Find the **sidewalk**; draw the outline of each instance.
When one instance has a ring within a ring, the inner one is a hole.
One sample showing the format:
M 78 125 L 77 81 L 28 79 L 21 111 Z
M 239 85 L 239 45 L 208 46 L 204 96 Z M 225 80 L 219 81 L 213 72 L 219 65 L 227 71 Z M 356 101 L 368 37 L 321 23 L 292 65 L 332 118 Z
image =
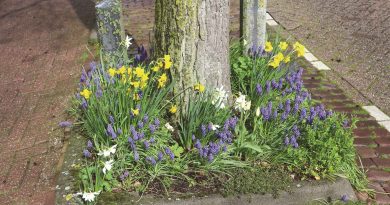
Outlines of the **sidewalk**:
M 54 195 L 56 170 L 62 147 L 63 130 L 58 129 L 57 123 L 65 119 L 64 111 L 69 105 L 69 100 L 77 84 L 80 71 L 80 55 L 84 50 L 89 34 L 89 30 L 94 21 L 93 4 L 87 0 L 80 1 L 74 0 L 1 0 L 0 5 L 0 143 L 0 204 L 27 204 L 31 205 L 40 204 L 54 204 Z
M 319 0 L 279 0 L 277 1 L 269 1 L 268 10 L 273 17 L 277 21 L 308 48 L 314 55 L 326 64 L 333 69 L 332 77 L 343 90 L 357 102 L 364 105 L 374 104 L 390 116 L 390 12 L 390 1 L 386 0 L 366 1 L 368 0 L 348 0 L 344 1 L 332 0 L 327 1 Z

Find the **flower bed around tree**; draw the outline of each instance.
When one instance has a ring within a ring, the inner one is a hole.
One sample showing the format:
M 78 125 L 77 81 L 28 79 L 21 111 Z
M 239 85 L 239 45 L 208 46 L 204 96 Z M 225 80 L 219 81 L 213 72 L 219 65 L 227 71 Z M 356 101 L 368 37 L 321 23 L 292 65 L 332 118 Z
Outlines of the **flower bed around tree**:
M 83 163 L 77 173 L 79 193 L 68 195 L 67 198 L 80 197 L 87 203 L 94 203 L 101 192 L 117 190 L 132 191 L 162 195 L 184 192 L 214 192 L 226 195 L 240 193 L 263 193 L 267 190 L 275 190 L 272 186 L 285 189 L 291 179 L 298 180 L 309 179 L 313 180 L 330 179 L 340 176 L 348 178 L 354 187 L 359 190 L 364 189 L 367 183 L 363 174 L 355 164 L 355 150 L 353 146 L 352 128 L 356 125 L 354 121 L 349 121 L 346 116 L 329 110 L 311 99 L 310 94 L 303 86 L 301 77 L 304 71 L 295 61 L 304 54 L 304 48 L 299 42 L 292 45 L 276 40 L 272 42 L 267 42 L 265 48 L 256 50 L 244 56 L 240 44 L 233 44 L 230 55 L 233 99 L 229 99 L 223 88 L 211 89 L 199 83 L 183 91 L 173 91 L 175 82 L 170 73 L 173 63 L 169 55 L 145 63 L 145 53 L 128 62 L 118 61 L 102 61 L 98 63 L 91 62 L 89 71 L 83 70 L 80 80 L 80 88 L 75 98 L 73 111 L 88 142 L 83 152 Z M 256 184 L 267 176 L 276 180 L 273 185 Z

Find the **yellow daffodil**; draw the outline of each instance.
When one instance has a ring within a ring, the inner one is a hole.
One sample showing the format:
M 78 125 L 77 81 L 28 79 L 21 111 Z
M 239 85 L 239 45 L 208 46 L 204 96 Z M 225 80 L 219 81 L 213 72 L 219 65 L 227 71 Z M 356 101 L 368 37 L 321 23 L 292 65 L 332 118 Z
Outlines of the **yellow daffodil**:
M 194 90 L 200 92 L 204 92 L 205 88 L 206 87 L 201 84 L 199 83 L 194 86 Z
M 117 70 L 117 74 L 124 75 L 126 72 L 126 68 L 123 66 Z
M 171 59 L 170 55 L 165 55 L 164 58 L 164 69 L 169 69 L 172 65 Z
M 268 41 L 265 43 L 265 49 L 263 49 L 267 52 L 271 52 L 273 49 L 272 43 Z
M 138 116 L 139 114 L 139 109 L 130 109 L 132 110 L 132 114 L 135 116 Z
M 93 93 L 87 89 L 84 89 L 84 90 L 80 92 L 80 95 L 84 97 L 85 99 L 89 99 L 91 94 Z
M 163 88 L 165 85 L 167 81 L 167 76 L 164 72 L 164 74 L 162 74 L 158 80 L 158 88 Z
M 111 67 L 108 71 L 108 72 L 111 77 L 114 77 L 116 74 L 116 70 L 112 68 Z
M 274 68 L 277 68 L 279 66 L 280 62 L 278 61 L 272 60 L 274 61 L 271 61 L 268 65 Z
M 284 58 L 283 62 L 285 63 L 289 63 L 291 59 L 290 60 L 290 56 L 288 56 Z
M 274 60 L 277 61 L 281 62 L 284 58 L 284 57 L 283 53 L 279 52 L 278 54 L 274 56 Z
M 145 70 L 143 68 L 139 67 L 138 66 L 135 70 L 135 75 L 140 78 L 144 75 L 145 75 Z
M 287 43 L 283 41 L 284 42 L 280 42 L 278 47 L 283 51 L 287 49 L 288 48 L 288 44 Z
M 161 60 L 157 62 L 157 66 L 161 68 L 163 67 L 163 62 Z
M 160 68 L 159 66 L 154 66 L 153 68 L 152 66 L 152 71 L 157 72 L 161 69 Z
M 134 85 L 134 88 L 139 88 L 140 86 L 140 82 L 136 81 L 134 81 L 130 83 L 133 87 Z
M 149 72 L 147 73 L 145 73 L 141 76 L 140 77 L 141 82 L 147 82 L 148 78 L 149 80 L 148 74 L 149 76 Z
M 296 42 L 293 46 L 294 50 L 297 52 L 297 56 L 300 57 L 304 55 L 305 51 L 305 47 L 301 44 L 298 42 Z
M 177 106 L 176 105 L 172 105 L 170 109 L 169 108 L 169 112 L 173 114 L 177 112 Z

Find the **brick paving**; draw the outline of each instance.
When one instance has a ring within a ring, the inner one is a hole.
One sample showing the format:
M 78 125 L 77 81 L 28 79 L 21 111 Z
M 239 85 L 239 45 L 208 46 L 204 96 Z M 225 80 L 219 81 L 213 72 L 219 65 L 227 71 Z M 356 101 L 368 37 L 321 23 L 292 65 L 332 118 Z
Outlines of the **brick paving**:
M 0 0 L 0 137 L 0 204 L 45 204 L 49 205 L 54 204 L 54 193 L 58 159 L 61 153 L 63 130 L 57 128 L 58 122 L 65 119 L 64 109 L 70 106 L 68 102 L 75 88 L 80 71 L 80 55 L 84 50 L 94 18 L 92 1 L 62 0 Z
M 390 0 L 377 0 L 373 1 L 363 0 L 326 0 L 274 0 L 269 2 L 268 10 L 274 18 L 277 21 L 296 38 L 300 41 L 318 58 L 334 70 L 330 73 L 332 80 L 337 82 L 343 90 L 357 102 L 366 105 L 374 104 L 390 116 L 390 37 Z

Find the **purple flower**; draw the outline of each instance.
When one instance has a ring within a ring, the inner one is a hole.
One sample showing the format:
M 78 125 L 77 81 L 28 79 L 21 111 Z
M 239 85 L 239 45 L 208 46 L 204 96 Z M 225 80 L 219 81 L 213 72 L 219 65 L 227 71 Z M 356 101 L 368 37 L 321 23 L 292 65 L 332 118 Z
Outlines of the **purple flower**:
M 80 83 L 86 82 L 87 79 L 87 75 L 84 69 L 83 68 L 80 79 Z
M 284 142 L 284 143 L 287 147 L 290 143 L 289 144 L 290 140 L 286 135 Z
M 258 95 L 262 95 L 262 86 L 259 84 L 257 84 L 256 87 L 256 92 Z
M 117 135 L 114 130 L 111 124 L 108 124 L 106 130 L 107 135 L 110 136 L 111 136 L 112 139 L 116 139 L 117 137 Z
M 208 156 L 208 161 L 211 162 L 214 160 L 214 155 L 210 153 Z
M 103 93 L 103 92 L 99 87 L 95 93 L 95 96 L 98 98 L 102 97 Z
M 206 127 L 203 123 L 200 128 L 201 130 L 202 135 L 203 137 L 206 136 L 207 132 L 207 131 Z
M 129 172 L 126 170 L 124 173 L 119 176 L 120 180 L 123 181 L 129 176 Z
M 149 142 L 152 143 L 156 142 L 155 141 L 155 138 L 153 137 L 151 138 L 150 138 Z
M 349 121 L 347 119 L 343 121 L 343 126 L 344 128 L 348 128 L 349 124 Z
M 88 151 L 90 150 L 84 149 L 83 152 L 83 156 L 87 158 L 89 158 L 93 155 Z
M 120 136 L 122 133 L 123 133 L 120 127 L 119 129 L 118 127 L 117 132 Z
M 139 129 L 142 129 L 144 127 L 144 123 L 141 121 L 139 121 L 137 125 Z
M 278 108 L 279 110 L 283 110 L 284 106 L 283 103 L 279 103 Z
M 273 89 L 278 89 L 279 85 L 274 79 L 271 81 L 271 85 Z
M 62 121 L 64 122 L 60 122 L 58 125 L 63 128 L 67 127 L 71 127 L 72 126 L 72 122 L 68 121 Z
M 160 151 L 157 155 L 157 159 L 158 161 L 162 161 L 163 159 L 163 153 L 161 152 Z
M 152 157 L 148 156 L 147 158 L 146 156 L 146 160 L 152 165 L 155 166 L 156 165 L 156 161 L 154 157 Z
M 195 144 L 194 147 L 198 149 L 201 149 L 202 147 L 202 146 L 199 139 L 197 139 Z
M 287 112 L 283 112 L 281 116 L 281 120 L 284 121 L 287 119 L 288 115 L 288 113 Z
M 145 114 L 145 116 L 143 118 L 143 122 L 146 123 L 148 122 L 149 118 L 147 114 Z
M 194 134 L 193 133 L 192 137 L 193 142 L 196 138 Z
M 154 134 L 155 130 L 156 130 L 156 126 L 152 124 L 150 124 L 149 127 L 150 133 L 153 134 Z
M 114 118 L 111 114 L 109 117 L 109 120 L 112 125 L 113 123 L 114 125 Z
M 226 152 L 227 150 L 227 146 L 225 144 L 222 148 L 223 152 Z
M 160 124 L 160 122 L 158 118 L 157 117 L 154 121 L 154 125 L 156 125 L 158 127 Z
M 136 150 L 135 141 L 132 139 L 134 138 L 128 137 L 128 141 L 130 145 L 131 150 L 134 150 L 132 151 Z
M 281 78 L 280 77 L 279 82 L 278 88 L 281 89 L 282 89 L 283 85 L 283 78 Z
M 173 152 L 167 147 L 166 149 L 165 147 L 165 153 L 169 156 L 171 160 L 174 160 L 174 156 L 175 157 Z
M 344 195 L 341 197 L 341 201 L 346 202 L 349 200 L 347 196 L 348 195 Z
M 87 143 L 87 147 L 88 149 L 92 149 L 93 148 L 93 144 L 91 140 L 88 140 Z
M 137 94 L 140 99 L 142 99 L 143 95 L 143 94 L 142 90 L 139 90 Z
M 138 137 L 139 139 L 143 139 L 145 135 L 144 132 L 140 132 L 139 134 L 138 132 Z
M 265 88 L 267 93 L 269 93 L 271 90 L 271 86 L 269 81 L 266 81 L 266 83 Z
M 82 109 L 86 110 L 88 108 L 88 104 L 86 100 L 84 99 L 86 98 L 82 98 L 81 107 Z
M 137 151 L 134 151 L 134 160 L 137 161 L 139 160 L 139 155 Z
M 148 150 L 150 146 L 149 142 L 148 142 L 146 139 L 143 143 L 146 150 Z
M 306 108 L 302 108 L 300 114 L 300 119 L 301 121 L 306 118 L 307 113 L 306 112 Z

